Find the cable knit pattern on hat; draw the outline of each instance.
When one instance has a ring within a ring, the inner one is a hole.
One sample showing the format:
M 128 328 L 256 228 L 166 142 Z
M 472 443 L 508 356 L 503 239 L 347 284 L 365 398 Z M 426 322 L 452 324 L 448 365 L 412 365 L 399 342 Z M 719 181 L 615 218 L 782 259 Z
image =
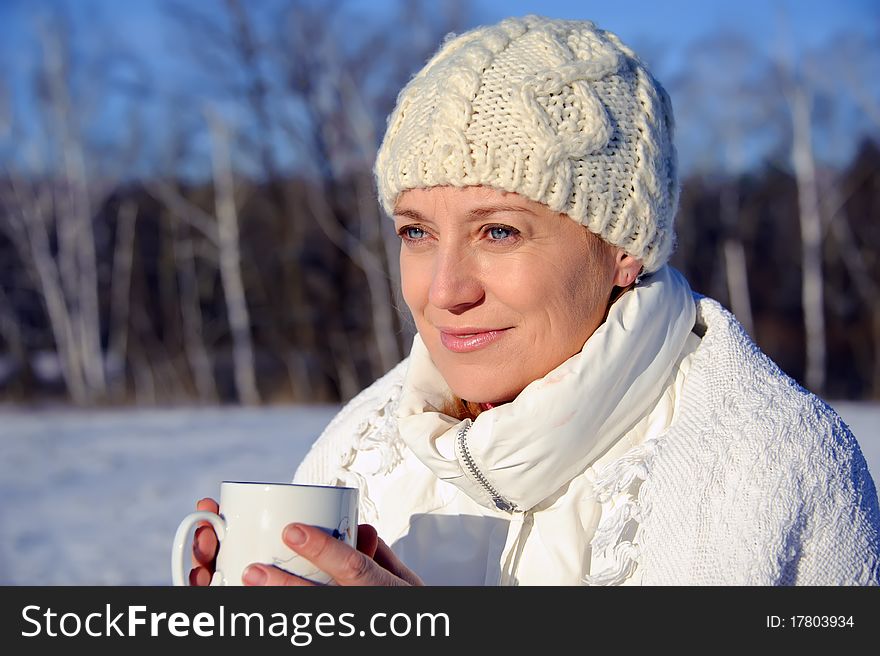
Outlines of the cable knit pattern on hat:
M 555 20 L 530 15 L 449 38 L 419 74 L 401 91 L 376 160 L 375 172 L 381 203 L 390 216 L 399 193 L 407 189 L 445 185 L 460 186 L 483 185 L 523 195 L 571 217 L 610 243 L 643 260 L 646 273 L 655 271 L 666 262 L 674 246 L 673 218 L 679 198 L 671 105 L 668 96 L 632 51 L 614 35 L 596 28 L 592 22 Z

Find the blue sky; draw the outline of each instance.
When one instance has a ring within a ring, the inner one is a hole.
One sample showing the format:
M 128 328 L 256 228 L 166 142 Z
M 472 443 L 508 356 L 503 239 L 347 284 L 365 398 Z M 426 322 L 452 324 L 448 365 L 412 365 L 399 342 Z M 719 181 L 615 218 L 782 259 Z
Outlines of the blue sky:
M 652 50 L 662 50 L 670 60 L 662 62 L 673 68 L 683 65 L 683 52 L 687 45 L 698 39 L 725 29 L 741 32 L 752 37 L 767 49 L 775 48 L 781 35 L 788 32 L 793 47 L 799 50 L 815 47 L 839 32 L 853 30 L 865 33 L 880 31 L 880 4 L 874 0 L 675 0 L 508 0 L 479 3 L 490 20 L 509 14 L 538 13 L 554 17 L 588 19 L 619 35 L 623 41 L 640 51 L 648 44 Z
M 763 41 L 772 39 L 777 31 L 780 18 L 784 15 L 791 24 L 793 33 L 806 43 L 814 43 L 838 29 L 855 28 L 869 28 L 872 19 L 876 31 L 880 10 L 873 0 L 725 0 L 617 0 L 613 1 L 581 0 L 508 0 L 504 2 L 481 2 L 487 13 L 498 16 L 504 13 L 540 13 L 551 16 L 589 19 L 631 41 L 648 35 L 666 42 L 687 41 L 726 26 L 750 32 Z
M 589 19 L 621 36 L 624 41 L 634 44 L 641 42 L 655 43 L 677 52 L 687 43 L 725 27 L 753 35 L 762 44 L 773 44 L 786 29 L 799 47 L 809 47 L 820 43 L 839 31 L 879 32 L 880 28 L 880 3 L 872 0 L 516 0 L 476 0 L 466 3 L 473 23 L 489 23 L 510 15 L 537 13 L 554 17 Z M 168 45 L 168 33 L 161 0 L 0 0 L 0 52 L 5 68 L 21 56 L 30 34 L 33 14 L 52 7 L 62 7 L 79 22 L 92 20 L 97 30 L 109 30 L 113 36 L 137 51 L 161 55 Z M 390 12 L 398 3 L 394 0 L 348 0 L 351 7 L 377 13 Z M 247 5 L 272 4 L 275 0 L 248 0 Z M 210 6 L 214 0 L 198 0 L 191 3 L 195 6 Z
M 803 52 L 827 42 L 838 33 L 860 34 L 877 39 L 880 34 L 880 4 L 873 0 L 602 0 L 477 0 L 465 3 L 470 25 L 492 23 L 506 16 L 538 13 L 554 17 L 590 19 L 615 33 L 642 55 L 663 83 L 687 67 L 688 47 L 695 41 L 726 29 L 746 34 L 768 53 L 785 41 L 794 52 Z M 87 48 L 113 52 L 130 52 L 146 71 L 153 86 L 171 94 L 189 84 L 180 65 L 187 53 L 180 29 L 174 29 L 165 12 L 166 0 L 0 0 L 0 161 L 7 155 L 2 148 L 3 88 L 7 89 L 7 104 L 17 104 L 21 113 L 27 115 L 29 108 L 22 106 L 28 94 L 21 93 L 35 66 L 34 16 L 60 7 L 70 17 Z M 391 14 L 398 3 L 391 0 L 348 0 L 352 9 L 369 14 Z M 179 3 L 203 8 L 221 4 L 222 0 L 175 0 Z M 281 0 L 243 0 L 248 6 L 277 5 Z M 121 57 L 113 61 L 119 76 L 125 78 L 127 62 Z M 103 111 L 113 116 L 113 99 L 105 99 Z M 150 117 L 154 125 L 168 117 Z

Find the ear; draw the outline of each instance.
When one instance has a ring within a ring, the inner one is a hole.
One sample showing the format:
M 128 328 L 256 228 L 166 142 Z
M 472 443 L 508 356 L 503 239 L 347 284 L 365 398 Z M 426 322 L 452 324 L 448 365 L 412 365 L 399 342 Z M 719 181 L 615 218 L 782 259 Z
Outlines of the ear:
M 626 253 L 623 249 L 618 248 L 615 254 L 615 270 L 613 284 L 618 287 L 627 287 L 635 282 L 636 278 L 642 270 L 642 260 Z

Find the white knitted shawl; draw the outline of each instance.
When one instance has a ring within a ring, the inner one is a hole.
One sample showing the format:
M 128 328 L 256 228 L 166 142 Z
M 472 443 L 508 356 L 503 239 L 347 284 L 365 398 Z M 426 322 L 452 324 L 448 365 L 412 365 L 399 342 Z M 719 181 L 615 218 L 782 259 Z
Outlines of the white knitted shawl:
M 642 584 L 699 585 L 880 584 L 880 515 L 877 492 L 855 438 L 837 414 L 823 402 L 797 385 L 756 347 L 733 316 L 713 300 L 697 295 L 697 328 L 702 336 L 683 387 L 678 418 L 667 432 L 607 466 L 597 477 L 598 496 L 626 489 L 635 478 L 643 480 L 626 518 L 603 515 L 596 532 L 612 542 L 633 534 L 632 542 L 616 545 L 639 563 Z M 405 360 L 350 402 L 330 423 L 296 472 L 295 482 L 354 485 L 367 490 L 402 462 L 404 449 L 393 416 L 407 364 Z M 382 528 L 381 513 L 364 494 L 361 519 Z M 370 452 L 374 465 L 368 473 L 352 467 L 357 453 Z M 619 582 L 619 577 L 611 576 L 594 582 Z

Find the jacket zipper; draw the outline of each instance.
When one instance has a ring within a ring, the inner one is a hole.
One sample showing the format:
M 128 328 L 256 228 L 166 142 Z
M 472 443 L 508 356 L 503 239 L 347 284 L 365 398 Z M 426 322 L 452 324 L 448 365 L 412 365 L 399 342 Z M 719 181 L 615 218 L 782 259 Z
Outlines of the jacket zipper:
M 515 504 L 503 498 L 489 482 L 478 468 L 468 449 L 466 438 L 467 433 L 473 423 L 467 419 L 464 425 L 459 431 L 458 436 L 459 451 L 465 466 L 474 478 L 486 491 L 491 496 L 496 508 L 504 512 L 513 513 L 518 510 Z

